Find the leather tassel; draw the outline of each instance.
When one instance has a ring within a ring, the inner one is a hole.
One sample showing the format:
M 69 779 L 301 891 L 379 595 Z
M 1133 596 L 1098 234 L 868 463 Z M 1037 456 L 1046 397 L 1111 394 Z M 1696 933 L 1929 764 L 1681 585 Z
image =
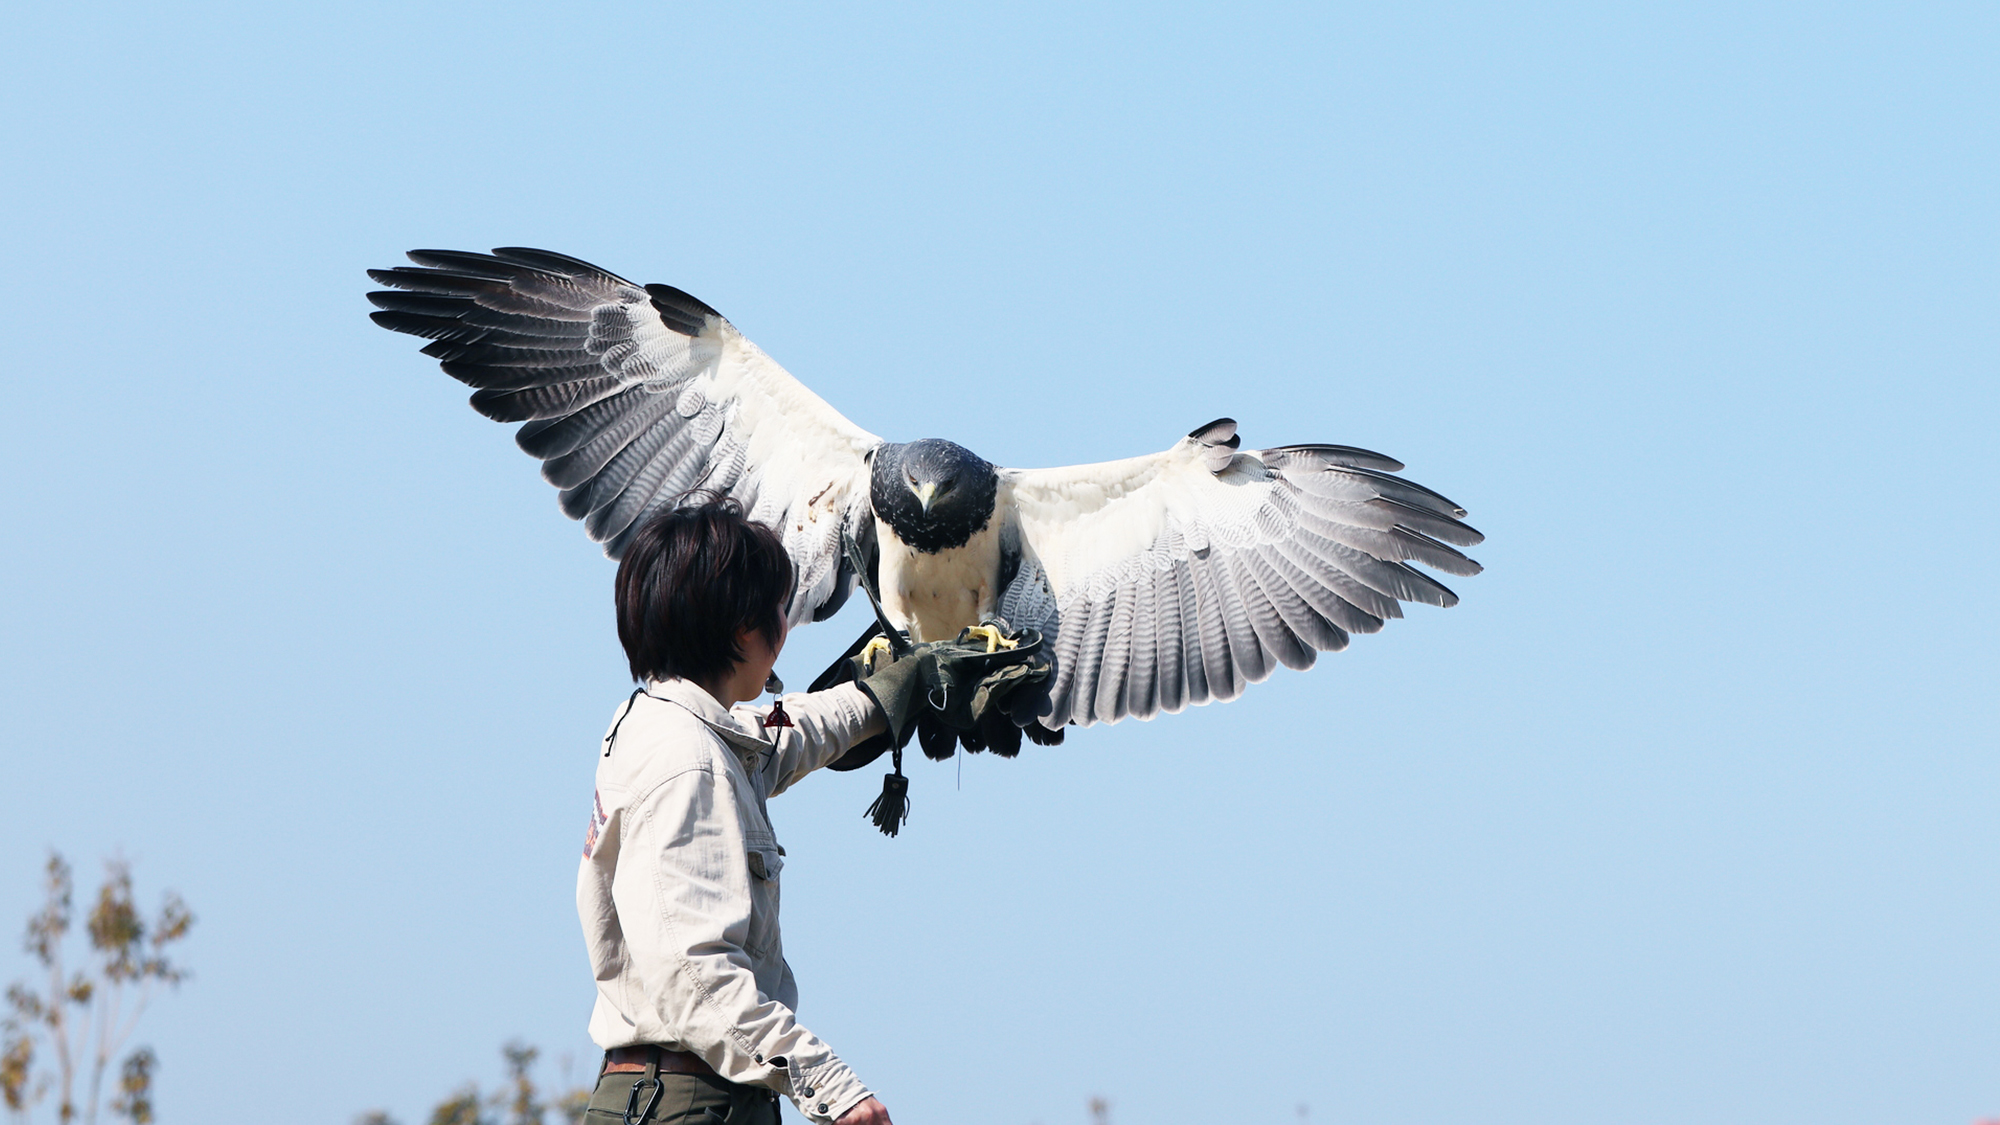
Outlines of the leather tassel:
M 893 750 L 894 772 L 884 777 L 883 791 L 869 807 L 865 814 L 885 836 L 895 837 L 908 817 L 910 804 L 908 796 L 908 779 L 902 773 L 901 748 Z

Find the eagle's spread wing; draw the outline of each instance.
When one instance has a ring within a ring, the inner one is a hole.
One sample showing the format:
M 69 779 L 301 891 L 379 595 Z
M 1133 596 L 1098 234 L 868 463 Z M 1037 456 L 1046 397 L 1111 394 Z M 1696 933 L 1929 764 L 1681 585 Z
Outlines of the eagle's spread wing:
M 997 609 L 1012 625 L 1038 627 L 1050 641 L 1057 668 L 1035 713 L 1046 727 L 1143 718 L 1237 695 L 1280 665 L 1305 669 L 1320 651 L 1345 648 L 1350 633 L 1377 631 L 1385 619 L 1400 616 L 1399 599 L 1449 607 L 1458 600 L 1451 591 L 1406 563 L 1416 561 L 1450 574 L 1475 575 L 1481 567 L 1447 544 L 1474 545 L 1484 537 L 1460 521 L 1465 511 L 1434 492 L 1393 475 L 1404 466 L 1382 455 L 1344 446 L 1309 445 L 1240 452 L 1233 422 L 1224 418 L 1164 452 L 1123 461 L 1055 469 L 1004 471 L 1017 514 L 1020 564 Z
M 496 421 L 521 422 L 517 444 L 543 461 L 543 477 L 561 490 L 560 506 L 615 558 L 645 515 L 703 490 L 737 498 L 752 518 L 779 530 L 798 571 L 797 593 L 789 610 L 793 622 L 830 616 L 853 586 L 839 546 L 843 525 L 865 537 L 868 488 L 866 454 L 881 441 L 853 424 L 782 369 L 708 305 L 670 286 L 640 286 L 579 260 L 539 249 L 499 248 L 493 254 L 424 250 L 408 254 L 418 267 L 369 271 L 374 280 L 397 290 L 371 293 L 377 324 L 435 341 L 424 348 L 451 375 L 477 389 L 470 404 Z

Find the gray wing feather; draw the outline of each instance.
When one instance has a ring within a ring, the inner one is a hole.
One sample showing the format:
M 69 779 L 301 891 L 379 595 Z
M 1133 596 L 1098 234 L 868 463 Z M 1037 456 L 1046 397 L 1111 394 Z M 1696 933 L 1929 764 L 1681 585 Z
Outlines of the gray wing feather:
M 619 489 L 608 504 L 595 508 L 585 520 L 586 529 L 595 540 L 623 544 L 644 514 L 657 508 L 675 506 L 704 471 L 724 428 L 719 411 L 705 410 L 675 430 L 658 425 L 619 454 L 600 477 L 603 490 Z
M 1337 636 L 1340 631 L 1308 604 L 1297 589 L 1273 565 L 1265 551 L 1260 549 L 1236 555 L 1239 564 L 1259 587 L 1288 630 L 1300 644 L 1299 663 L 1286 662 L 1287 667 L 1301 668 L 1310 666 L 1315 660 L 1317 651 L 1335 650 L 1344 647 L 1346 638 Z
M 1156 712 L 1177 713 L 1185 707 L 1186 673 L 1182 660 L 1183 627 L 1180 617 L 1180 598 L 1175 567 L 1170 564 L 1154 571 L 1155 579 L 1152 584 L 1155 629 L 1153 637 L 1154 668 L 1152 673 L 1157 712 L 1133 709 L 1133 715 L 1143 717 Z
M 1382 620 L 1362 611 L 1325 583 L 1311 578 L 1293 562 L 1281 543 L 1270 543 L 1259 548 L 1257 556 L 1261 563 L 1282 579 L 1292 591 L 1332 632 L 1323 638 L 1314 637 L 1311 643 L 1322 650 L 1343 650 L 1348 644 L 1347 632 L 1371 633 L 1381 630 Z
M 1226 701 L 1239 695 L 1244 685 L 1244 676 L 1235 659 L 1243 656 L 1232 643 L 1238 639 L 1231 634 L 1238 630 L 1247 632 L 1247 627 L 1240 617 L 1240 608 L 1226 602 L 1214 572 L 1214 562 L 1207 549 L 1190 556 L 1189 563 L 1196 600 L 1203 667 L 1211 698 Z M 1232 627 L 1232 610 L 1237 618 Z
M 1086 724 L 1093 720 L 1097 685 L 1102 669 L 1103 648 L 1115 607 L 1115 596 L 1108 594 L 1088 603 L 1087 612 L 1078 616 L 1082 625 L 1080 642 L 1073 662 L 1074 678 L 1072 685 L 1073 710 L 1083 716 Z
M 1357 581 L 1322 554 L 1315 552 L 1309 535 L 1301 534 L 1270 544 L 1279 554 L 1306 576 L 1311 583 L 1347 605 L 1347 610 L 1319 601 L 1314 602 L 1333 621 L 1351 632 L 1373 633 L 1380 630 L 1384 621 L 1403 617 L 1399 601 Z
M 1052 657 L 1055 667 L 1049 703 L 1043 710 L 1044 717 L 1062 716 L 1057 722 L 1044 724 L 1056 729 L 1067 722 L 1071 711 L 1070 703 L 1078 666 L 1078 652 L 1089 624 L 1089 607 L 1084 605 L 1081 614 L 1072 613 L 1065 616 Z
M 714 432 L 701 424 L 709 420 L 697 418 L 694 425 L 649 427 L 638 431 L 608 459 L 603 467 L 579 483 L 562 489 L 566 499 L 565 511 L 575 517 L 586 518 L 586 528 L 593 539 L 602 542 L 623 530 L 627 521 L 621 521 L 607 532 L 604 525 L 610 518 L 609 512 L 628 491 L 641 491 L 640 501 L 646 500 L 679 459 L 697 452 L 697 446 L 712 445 Z
M 520 388 L 482 389 L 474 393 L 469 401 L 481 414 L 500 422 L 532 421 L 558 418 L 588 406 L 616 392 L 622 383 L 617 376 L 600 375 L 587 378 L 546 385 Z
M 1207 661 L 1203 654 L 1203 627 L 1200 618 L 1192 564 L 1185 558 L 1176 558 L 1173 564 L 1174 589 L 1177 595 L 1180 629 L 1178 636 L 1182 647 L 1180 672 L 1184 685 L 1182 707 L 1207 704 L 1211 699 L 1207 676 Z
M 1121 704 L 1121 714 L 1144 716 L 1156 714 L 1157 648 L 1160 629 L 1156 604 L 1160 593 L 1158 576 L 1142 557 L 1142 569 L 1132 587 L 1132 616 L 1127 624 L 1129 652 L 1124 695 Z
M 588 439 L 566 453 L 545 459 L 542 474 L 545 480 L 559 489 L 572 488 L 592 479 L 619 453 L 630 445 L 635 437 L 651 429 L 673 407 L 669 396 L 649 393 L 642 387 L 634 387 L 588 409 L 595 410 L 602 405 L 614 408 L 600 412 L 604 421 Z
M 1274 592 L 1265 588 L 1252 564 L 1255 558 L 1254 551 L 1235 551 L 1225 556 L 1234 586 L 1243 602 L 1260 650 L 1287 668 L 1302 670 L 1312 666 L 1316 655 L 1293 631 L 1279 607 Z
M 1231 571 L 1231 551 L 1213 549 L 1204 557 L 1215 589 L 1220 596 L 1222 616 L 1230 648 L 1230 658 L 1236 673 L 1229 698 L 1237 697 L 1249 684 L 1261 682 L 1274 670 L 1272 655 L 1259 641 L 1256 621 L 1242 588 Z
M 630 413 L 639 396 L 647 395 L 643 387 L 633 387 L 565 416 L 529 422 L 521 426 L 516 435 L 517 444 L 527 453 L 548 462 L 563 458 L 595 440 L 606 431 L 618 427 Z M 664 396 L 647 396 L 647 401 L 655 401 Z M 546 480 L 550 469 L 545 463 L 544 474 Z M 558 487 L 573 487 L 576 481 Z
M 733 443 L 721 455 L 710 460 L 704 477 L 698 481 L 696 487 L 732 495 L 736 493 L 748 460 L 748 448 L 742 445 Z
M 1125 693 L 1127 677 L 1132 666 L 1132 651 L 1134 610 L 1137 598 L 1135 577 L 1127 577 L 1116 590 L 1096 688 L 1094 711 L 1098 721 L 1113 722 L 1126 716 L 1127 710 Z

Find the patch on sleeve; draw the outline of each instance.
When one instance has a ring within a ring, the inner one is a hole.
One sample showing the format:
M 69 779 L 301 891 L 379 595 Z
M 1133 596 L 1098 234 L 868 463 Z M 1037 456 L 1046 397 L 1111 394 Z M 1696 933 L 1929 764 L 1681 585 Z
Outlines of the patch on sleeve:
M 592 857 L 601 832 L 608 822 L 608 818 L 603 809 L 600 793 L 593 791 L 593 808 L 591 812 L 586 839 L 582 856 L 587 859 Z

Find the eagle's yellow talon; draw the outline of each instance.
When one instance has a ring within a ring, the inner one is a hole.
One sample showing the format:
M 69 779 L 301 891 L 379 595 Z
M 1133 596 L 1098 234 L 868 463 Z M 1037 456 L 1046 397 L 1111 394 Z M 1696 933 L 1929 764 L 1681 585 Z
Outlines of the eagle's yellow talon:
M 967 640 L 985 640 L 987 654 L 1004 649 L 1011 650 L 1019 647 L 1019 642 L 1008 638 L 994 626 L 981 624 L 968 627 L 965 631 Z
M 866 644 L 858 655 L 861 662 L 871 673 L 877 669 L 877 656 L 888 655 L 893 659 L 893 648 L 887 636 L 877 635 Z

